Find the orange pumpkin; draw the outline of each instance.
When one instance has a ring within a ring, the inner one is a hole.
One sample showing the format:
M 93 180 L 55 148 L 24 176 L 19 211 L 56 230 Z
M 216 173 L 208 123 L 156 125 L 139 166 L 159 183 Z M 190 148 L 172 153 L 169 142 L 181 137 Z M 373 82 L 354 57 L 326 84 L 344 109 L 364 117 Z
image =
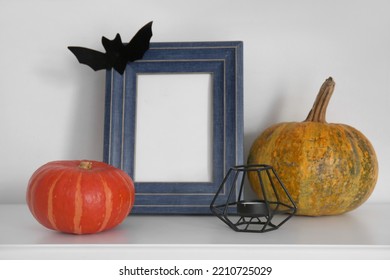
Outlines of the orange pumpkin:
M 297 215 L 304 215 L 315 216 L 340 214 L 355 209 L 367 200 L 375 186 L 378 174 L 378 164 L 375 152 L 370 142 L 361 132 L 350 126 L 343 124 L 327 123 L 325 119 L 327 106 L 334 90 L 335 84 L 332 78 L 328 78 L 323 84 L 311 111 L 304 122 L 287 122 L 274 125 L 265 130 L 254 142 L 248 155 L 248 164 L 268 164 L 274 167 L 297 205 Z M 257 176 L 249 175 L 249 180 L 254 191 L 261 197 L 261 192 Z
M 134 203 L 135 194 L 133 181 L 124 171 L 102 162 L 94 161 L 53 161 L 42 166 L 34 172 L 28 184 L 27 193 L 27 203 L 31 212 L 38 222 L 50 229 L 68 233 L 83 234 L 100 232 L 114 227 L 121 223 L 129 214 Z

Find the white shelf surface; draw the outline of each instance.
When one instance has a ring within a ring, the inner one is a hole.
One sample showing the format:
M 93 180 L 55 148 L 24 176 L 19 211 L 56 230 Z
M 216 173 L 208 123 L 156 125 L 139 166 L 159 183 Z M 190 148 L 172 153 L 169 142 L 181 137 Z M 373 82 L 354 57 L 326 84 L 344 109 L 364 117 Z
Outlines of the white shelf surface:
M 233 231 L 215 216 L 158 216 L 130 215 L 120 226 L 105 232 L 88 235 L 74 235 L 61 233 L 49 230 L 38 224 L 29 211 L 26 205 L 0 205 L 0 259 L 390 259 L 390 204 L 374 204 L 366 203 L 359 208 L 343 215 L 322 217 L 308 217 L 294 216 L 277 230 L 265 233 L 242 233 Z

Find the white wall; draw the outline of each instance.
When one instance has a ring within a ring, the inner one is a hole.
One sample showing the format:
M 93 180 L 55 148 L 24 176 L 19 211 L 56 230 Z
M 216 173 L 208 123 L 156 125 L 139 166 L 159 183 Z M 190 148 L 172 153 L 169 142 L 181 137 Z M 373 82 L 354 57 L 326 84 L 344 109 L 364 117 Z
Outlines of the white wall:
M 150 20 L 154 21 L 152 42 L 244 40 L 245 149 L 246 153 L 257 134 L 273 123 L 284 121 L 299 121 L 305 118 L 323 81 L 329 76 L 333 76 L 337 84 L 328 112 L 328 121 L 349 124 L 362 131 L 373 143 L 379 159 L 380 173 L 376 189 L 368 202 L 390 202 L 390 132 L 388 122 L 390 118 L 390 2 L 375 0 L 359 1 L 321 0 L 271 1 L 195 0 L 191 1 L 173 0 L 166 1 L 154 0 L 121 1 L 117 0 L 25 1 L 0 0 L 0 158 L 0 203 L 23 202 L 28 179 L 36 168 L 48 161 L 62 159 L 102 159 L 104 92 L 105 75 L 103 71 L 96 72 L 77 63 L 66 47 L 73 44 L 101 50 L 100 36 L 112 38 L 119 32 L 123 38 L 129 38 L 142 26 Z

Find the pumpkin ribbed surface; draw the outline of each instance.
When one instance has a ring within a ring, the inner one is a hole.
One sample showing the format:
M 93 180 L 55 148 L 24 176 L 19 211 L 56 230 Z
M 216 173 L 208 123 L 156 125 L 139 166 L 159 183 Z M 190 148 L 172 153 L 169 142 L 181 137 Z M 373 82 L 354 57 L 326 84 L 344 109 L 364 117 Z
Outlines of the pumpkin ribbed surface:
M 102 162 L 94 161 L 56 161 L 47 163 L 34 172 L 28 184 L 27 195 L 27 203 L 32 214 L 39 222 L 47 228 L 64 232 L 78 234 L 82 234 L 100 232 L 114 227 L 123 221 L 129 213 L 134 203 L 134 186 L 130 177 L 123 171 Z
M 329 86 L 334 87 L 333 80 L 329 79 L 320 91 L 319 97 L 307 119 L 303 122 L 289 122 L 276 124 L 265 130 L 254 142 L 249 153 L 248 164 L 269 164 L 275 168 L 297 205 L 297 215 L 308 215 L 312 216 L 340 214 L 355 209 L 368 199 L 376 184 L 378 173 L 378 164 L 374 149 L 369 141 L 361 132 L 350 126 L 343 124 L 333 124 L 325 122 L 325 109 L 334 88 L 329 91 Z M 261 193 L 257 177 L 249 175 L 249 179 L 252 187 L 260 197 Z

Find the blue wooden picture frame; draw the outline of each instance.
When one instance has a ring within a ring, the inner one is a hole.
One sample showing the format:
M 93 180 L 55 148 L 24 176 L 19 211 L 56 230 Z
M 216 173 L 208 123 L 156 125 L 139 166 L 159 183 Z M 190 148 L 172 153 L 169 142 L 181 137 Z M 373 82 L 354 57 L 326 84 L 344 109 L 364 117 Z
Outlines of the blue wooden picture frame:
M 243 163 L 243 43 L 238 41 L 227 42 L 191 42 L 169 43 L 152 43 L 142 59 L 128 64 L 123 76 L 114 70 L 107 70 L 106 81 L 104 144 L 103 158 L 105 162 L 125 170 L 133 179 L 137 107 L 137 77 L 139 73 L 156 75 L 170 73 L 210 73 L 212 78 L 212 160 L 212 180 L 208 182 L 135 182 L 136 195 L 134 208 L 131 213 L 150 214 L 211 214 L 209 206 L 217 190 L 229 168 Z M 226 193 L 222 192 L 220 199 L 226 201 Z

